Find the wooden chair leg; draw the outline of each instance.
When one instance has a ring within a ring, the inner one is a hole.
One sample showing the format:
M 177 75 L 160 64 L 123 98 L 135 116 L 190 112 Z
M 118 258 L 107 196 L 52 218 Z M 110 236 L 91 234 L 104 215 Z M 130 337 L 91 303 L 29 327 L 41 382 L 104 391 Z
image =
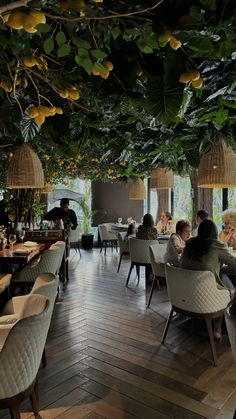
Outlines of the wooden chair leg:
M 103 241 L 101 239 L 101 242 L 100 247 L 101 245 L 100 250 L 100 254 L 102 252 L 103 248 Z
M 12 405 L 10 408 L 10 412 L 11 416 L 12 419 L 20 419 L 20 405 L 18 404 L 14 404 L 16 405 Z
M 161 339 L 161 343 L 163 344 L 165 340 L 166 336 L 170 323 L 171 320 L 174 312 L 173 307 L 170 312 L 169 317 L 166 323 L 164 331 Z
M 215 345 L 213 332 L 212 325 L 212 320 L 209 318 L 207 318 L 205 319 L 206 323 L 208 332 L 210 343 L 211 349 L 213 360 L 213 365 L 216 366 L 217 366 L 217 358 Z
M 236 419 L 236 409 L 234 413 L 233 419 Z
M 128 285 L 130 277 L 134 264 L 132 262 L 130 268 L 128 275 L 126 283 L 126 288 Z
M 35 384 L 33 391 L 30 396 L 30 399 L 33 413 L 36 415 L 38 414 L 39 410 L 39 402 L 38 391 L 38 387 L 37 378 Z
M 118 266 L 117 272 L 119 272 L 120 267 L 123 255 L 123 252 L 121 252 L 120 258 Z
M 105 241 L 104 243 L 105 247 L 104 254 L 106 255 L 107 246 L 107 242 Z
M 44 369 L 47 365 L 47 361 L 46 356 L 45 346 L 43 351 L 42 358 L 42 363 Z
M 155 285 L 157 282 L 157 278 L 155 275 L 154 277 L 150 293 L 147 305 L 147 308 L 149 308 L 151 301 Z

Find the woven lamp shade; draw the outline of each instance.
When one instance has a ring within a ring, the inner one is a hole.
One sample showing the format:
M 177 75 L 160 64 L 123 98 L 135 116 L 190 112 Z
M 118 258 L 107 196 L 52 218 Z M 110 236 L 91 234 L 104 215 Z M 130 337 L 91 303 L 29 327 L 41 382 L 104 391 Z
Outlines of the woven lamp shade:
M 42 165 L 37 155 L 30 145 L 24 142 L 22 145 L 18 147 L 14 154 L 9 163 L 7 178 L 7 188 L 16 189 L 36 189 L 44 187 L 44 174 L 43 170 Z
M 170 170 L 169 170 L 162 168 L 158 168 L 154 170 L 151 175 L 151 189 L 166 189 L 173 188 L 174 184 L 174 179 L 173 172 Z
M 220 140 L 219 142 L 213 145 L 209 151 L 204 154 L 200 162 L 198 170 L 198 187 L 205 188 L 227 188 L 236 186 L 236 155 L 230 147 L 226 146 L 223 140 Z
M 129 193 L 129 199 L 132 200 L 144 200 L 146 197 L 146 191 L 145 186 L 143 180 L 139 179 L 138 179 L 131 185 Z

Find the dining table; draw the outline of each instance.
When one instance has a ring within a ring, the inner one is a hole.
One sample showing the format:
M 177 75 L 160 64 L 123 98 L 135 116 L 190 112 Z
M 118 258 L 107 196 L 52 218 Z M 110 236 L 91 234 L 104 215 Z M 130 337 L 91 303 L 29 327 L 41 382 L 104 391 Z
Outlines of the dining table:
M 45 244 L 43 243 L 35 243 L 31 245 L 29 247 L 25 245 L 20 243 L 16 243 L 11 247 L 0 251 L 0 269 L 3 268 L 3 270 L 7 264 L 8 264 L 10 272 L 13 265 L 17 265 L 21 268 L 34 260 L 45 248 Z

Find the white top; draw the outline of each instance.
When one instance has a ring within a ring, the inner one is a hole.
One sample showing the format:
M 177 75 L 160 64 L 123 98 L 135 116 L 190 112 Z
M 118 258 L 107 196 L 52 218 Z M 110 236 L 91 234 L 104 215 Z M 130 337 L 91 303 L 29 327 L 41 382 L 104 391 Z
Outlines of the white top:
M 169 220 L 167 224 L 165 224 L 161 221 L 163 220 L 159 220 L 156 226 L 156 227 L 158 234 L 163 234 L 170 235 L 174 233 L 175 233 L 175 227 L 176 229 L 175 222 L 173 220 Z
M 185 241 L 183 241 L 181 237 L 177 234 L 175 233 L 173 234 L 172 234 L 167 244 L 166 252 L 164 256 L 164 262 L 167 263 L 173 264 L 174 266 L 178 266 L 179 264 L 179 258 L 185 246 Z

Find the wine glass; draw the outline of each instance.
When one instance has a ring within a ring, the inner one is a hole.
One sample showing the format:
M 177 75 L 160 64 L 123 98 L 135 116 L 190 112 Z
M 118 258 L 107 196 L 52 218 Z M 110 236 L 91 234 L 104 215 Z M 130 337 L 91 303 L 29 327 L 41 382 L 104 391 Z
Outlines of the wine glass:
M 118 219 L 118 224 L 121 224 L 122 222 L 122 218 L 120 216 Z
M 13 249 L 14 242 L 15 244 L 16 242 L 16 235 L 14 234 L 10 234 L 9 236 L 9 240 L 11 249 Z
M 20 232 L 19 230 L 19 238 L 21 239 L 22 245 L 24 240 L 25 234 L 25 230 L 21 230 Z

